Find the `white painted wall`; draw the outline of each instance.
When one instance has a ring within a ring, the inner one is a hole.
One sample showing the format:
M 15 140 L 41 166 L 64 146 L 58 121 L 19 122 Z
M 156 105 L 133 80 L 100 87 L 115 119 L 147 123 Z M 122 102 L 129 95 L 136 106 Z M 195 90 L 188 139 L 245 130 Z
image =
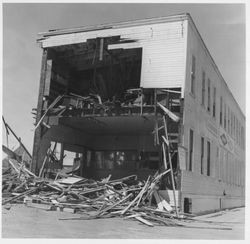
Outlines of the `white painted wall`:
M 202 43 L 194 28 L 189 23 L 188 28 L 187 47 L 186 78 L 184 94 L 184 136 L 183 145 L 188 151 L 189 145 L 189 130 L 193 128 L 194 134 L 193 168 L 191 172 L 184 169 L 182 173 L 181 190 L 182 200 L 186 197 L 194 198 L 193 211 L 196 212 L 201 210 L 205 198 L 207 198 L 209 203 L 209 207 L 204 206 L 204 210 L 213 206 L 212 209 L 217 206 L 220 198 L 224 198 L 223 202 L 224 206 L 230 206 L 244 202 L 244 182 L 243 177 L 245 157 L 245 151 L 235 141 L 232 135 L 220 125 L 219 120 L 220 106 L 220 96 L 222 96 L 224 101 L 236 115 L 242 126 L 244 126 L 245 120 L 236 103 L 222 78 L 218 73 L 209 54 Z M 191 95 L 191 68 L 192 54 L 196 58 L 195 93 Z M 207 169 L 206 165 L 207 153 L 207 141 L 211 142 L 211 157 L 210 161 L 211 167 L 211 176 L 206 175 Z M 206 174 L 201 175 L 201 136 L 205 137 L 204 173 Z M 202 71 L 204 70 L 206 74 L 205 106 L 201 106 L 202 100 Z M 207 87 L 208 77 L 211 82 L 211 99 L 210 112 L 207 111 L 208 98 L 207 91 Z M 216 115 L 214 119 L 212 113 L 213 87 L 216 87 Z M 221 137 L 224 133 L 228 141 L 228 145 L 223 145 Z M 231 199 L 236 197 L 241 200 L 238 201 Z M 227 197 L 223 196 L 224 189 Z M 187 162 L 190 156 L 187 153 Z
M 105 29 L 101 30 L 51 36 L 42 41 L 42 47 L 44 48 L 81 43 L 89 39 L 113 36 L 120 36 L 125 39 L 136 40 L 136 43 L 126 44 L 123 48 L 131 48 L 142 47 L 141 87 L 148 88 L 182 87 L 184 83 L 185 77 L 186 44 L 187 36 L 187 20 L 180 20 L 177 21 L 139 26 L 126 27 L 126 28 Z M 121 46 L 110 45 L 109 49 L 119 48 Z

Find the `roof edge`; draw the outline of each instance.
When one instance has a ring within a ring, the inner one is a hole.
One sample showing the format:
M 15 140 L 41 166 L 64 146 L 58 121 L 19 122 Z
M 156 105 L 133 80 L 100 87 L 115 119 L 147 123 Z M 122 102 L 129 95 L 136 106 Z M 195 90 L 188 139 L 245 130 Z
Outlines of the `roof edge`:
M 110 23 L 103 24 L 91 25 L 73 28 L 58 29 L 52 30 L 47 31 L 49 32 L 43 32 L 37 34 L 40 36 L 38 39 L 45 38 L 51 36 L 69 34 L 83 32 L 93 31 L 105 29 L 125 28 L 126 27 L 138 26 L 151 24 L 155 24 L 174 21 L 188 19 L 189 15 L 188 13 L 184 13 L 182 14 L 174 15 L 162 17 L 156 17 L 152 18 L 140 19 L 130 21 L 126 21 Z

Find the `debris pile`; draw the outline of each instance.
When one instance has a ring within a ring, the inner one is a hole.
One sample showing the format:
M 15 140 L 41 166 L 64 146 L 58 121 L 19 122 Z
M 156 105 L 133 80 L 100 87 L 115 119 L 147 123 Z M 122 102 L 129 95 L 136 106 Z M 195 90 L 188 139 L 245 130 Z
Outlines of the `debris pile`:
M 156 173 L 153 177 L 149 176 L 146 182 L 137 181 L 137 175 L 133 175 L 120 179 L 110 180 L 111 175 L 100 181 L 88 179 L 73 175 L 55 180 L 38 177 L 23 166 L 14 159 L 9 159 L 12 169 L 3 171 L 2 186 L 3 205 L 16 202 L 23 202 L 29 207 L 34 207 L 49 210 L 64 211 L 74 213 L 79 213 L 83 214 L 83 219 L 103 218 L 114 217 L 124 217 L 125 219 L 134 218 L 143 223 L 149 226 L 154 226 L 153 222 L 166 225 L 175 225 L 176 212 L 158 193 L 158 185 L 162 177 L 171 171 L 167 170 L 162 173 Z

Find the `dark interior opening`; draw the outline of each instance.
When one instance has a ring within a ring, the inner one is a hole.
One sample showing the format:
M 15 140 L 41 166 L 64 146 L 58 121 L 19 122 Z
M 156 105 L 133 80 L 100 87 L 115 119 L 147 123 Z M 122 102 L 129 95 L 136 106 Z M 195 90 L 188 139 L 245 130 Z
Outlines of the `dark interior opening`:
M 49 100 L 52 102 L 59 94 L 76 94 L 85 97 L 90 95 L 94 96 L 98 96 L 101 102 L 118 100 L 122 102 L 125 98 L 126 91 L 130 89 L 135 89 L 140 87 L 141 66 L 142 56 L 142 48 L 121 49 L 123 48 L 109 50 L 110 45 L 115 44 L 119 44 L 129 42 L 125 40 L 121 40 L 119 36 L 113 37 L 90 39 L 80 44 L 55 47 L 51 50 L 52 54 L 52 70 Z

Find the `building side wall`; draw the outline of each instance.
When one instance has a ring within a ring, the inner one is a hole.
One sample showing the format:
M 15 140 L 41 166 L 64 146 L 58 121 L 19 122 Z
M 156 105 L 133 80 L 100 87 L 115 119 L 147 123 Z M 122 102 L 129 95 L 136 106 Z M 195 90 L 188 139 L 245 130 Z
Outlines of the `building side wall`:
M 148 88 L 180 87 L 184 85 L 185 70 L 185 63 L 187 31 L 187 20 L 182 20 L 170 22 L 146 25 L 111 29 L 103 29 L 95 31 L 67 34 L 49 37 L 42 41 L 42 47 L 45 48 L 58 46 L 75 44 L 85 42 L 89 39 L 110 37 L 111 36 L 118 36 L 122 39 L 133 41 L 130 43 L 109 45 L 108 49 L 125 48 L 142 48 L 141 87 Z
M 192 25 L 190 23 L 188 27 L 187 49 L 186 78 L 184 96 L 184 124 L 183 145 L 186 149 L 186 167 L 182 167 L 181 194 L 182 192 L 181 202 L 181 206 L 183 206 L 184 198 L 192 198 L 192 211 L 197 212 L 217 209 L 227 207 L 240 206 L 244 204 L 244 180 L 245 156 L 244 146 L 228 128 L 224 129 L 224 125 L 220 125 L 220 97 L 223 97 L 223 110 L 226 103 L 226 115 L 228 114 L 228 109 L 237 117 L 238 123 L 245 128 L 245 120 L 226 84 L 218 72 L 210 56 Z M 193 147 L 192 170 L 189 165 L 190 155 L 190 129 L 193 130 L 194 136 Z M 191 88 L 192 72 L 192 60 L 195 56 L 195 77 L 193 85 L 194 86 L 193 93 Z M 205 82 L 204 105 L 202 105 L 202 72 L 205 72 Z M 201 171 L 201 136 L 204 140 L 203 173 Z M 207 175 L 208 166 L 207 161 L 208 152 L 207 147 L 207 142 L 210 142 L 210 176 Z M 208 109 L 208 80 L 210 80 L 210 112 Z M 213 116 L 213 98 L 214 88 L 216 88 L 215 105 L 215 116 Z M 229 126 L 231 129 L 231 114 L 230 116 Z M 223 143 L 222 137 L 226 139 L 226 144 Z M 224 121 L 224 109 L 221 114 Z M 228 115 L 226 120 L 228 124 Z

